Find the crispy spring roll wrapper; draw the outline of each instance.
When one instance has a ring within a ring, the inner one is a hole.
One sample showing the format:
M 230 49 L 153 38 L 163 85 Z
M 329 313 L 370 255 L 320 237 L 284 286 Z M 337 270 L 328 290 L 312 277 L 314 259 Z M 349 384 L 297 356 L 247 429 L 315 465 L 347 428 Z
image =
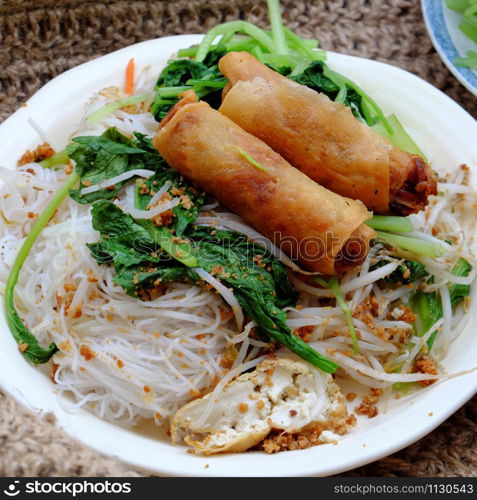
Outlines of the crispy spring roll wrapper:
M 246 52 L 230 52 L 219 61 L 219 68 L 229 81 L 223 93 L 223 101 L 219 111 L 250 133 L 263 140 L 292 164 L 321 185 L 341 195 L 360 200 L 371 210 L 381 214 L 394 213 L 405 215 L 417 212 L 427 206 L 429 194 L 438 194 L 434 173 L 421 157 L 405 152 L 394 146 L 369 127 L 357 120 L 345 105 L 331 101 L 327 96 L 295 82 L 270 69 Z
M 194 91 L 188 91 L 163 120 L 153 143 L 167 162 L 201 189 L 211 194 L 232 211 L 243 217 L 249 224 L 276 244 L 292 258 L 296 258 L 309 271 L 330 275 L 343 271 L 361 263 L 368 252 L 370 240 L 376 233 L 363 223 L 371 215 L 361 202 L 342 197 L 320 186 L 291 165 L 265 143 L 245 131 L 227 117 L 212 108 L 205 102 L 196 102 Z M 244 152 L 252 157 L 255 165 L 245 157 Z

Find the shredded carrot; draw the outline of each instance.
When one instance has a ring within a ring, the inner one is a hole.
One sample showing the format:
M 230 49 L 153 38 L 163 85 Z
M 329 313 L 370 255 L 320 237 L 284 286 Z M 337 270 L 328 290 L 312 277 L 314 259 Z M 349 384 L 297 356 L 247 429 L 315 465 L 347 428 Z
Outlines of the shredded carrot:
M 127 65 L 125 75 L 125 93 L 132 95 L 134 92 L 134 78 L 135 66 L 134 59 L 130 59 Z

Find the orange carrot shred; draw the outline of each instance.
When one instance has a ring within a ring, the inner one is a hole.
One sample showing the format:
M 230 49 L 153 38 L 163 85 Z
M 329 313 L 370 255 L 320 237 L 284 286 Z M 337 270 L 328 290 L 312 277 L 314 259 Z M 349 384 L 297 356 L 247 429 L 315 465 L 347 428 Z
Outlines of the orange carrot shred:
M 125 93 L 132 95 L 134 92 L 134 80 L 135 64 L 134 59 L 130 59 L 128 63 L 126 68 L 125 79 Z

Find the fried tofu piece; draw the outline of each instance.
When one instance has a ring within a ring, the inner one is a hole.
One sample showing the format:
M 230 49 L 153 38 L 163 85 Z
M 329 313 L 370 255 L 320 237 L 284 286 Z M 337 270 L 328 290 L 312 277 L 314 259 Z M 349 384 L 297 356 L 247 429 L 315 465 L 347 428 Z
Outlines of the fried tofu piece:
M 269 435 L 272 430 L 297 433 L 318 426 L 324 430 L 331 430 L 338 433 L 344 433 L 347 429 L 346 422 L 348 415 L 344 396 L 330 375 L 316 369 L 309 364 L 300 360 L 273 357 L 265 359 L 253 372 L 243 374 L 227 384 L 214 402 L 204 422 L 203 415 L 208 408 L 211 397 L 216 397 L 212 392 L 187 404 L 176 412 L 171 424 L 171 434 L 174 444 L 183 441 L 205 455 L 227 452 L 242 452 L 258 444 Z

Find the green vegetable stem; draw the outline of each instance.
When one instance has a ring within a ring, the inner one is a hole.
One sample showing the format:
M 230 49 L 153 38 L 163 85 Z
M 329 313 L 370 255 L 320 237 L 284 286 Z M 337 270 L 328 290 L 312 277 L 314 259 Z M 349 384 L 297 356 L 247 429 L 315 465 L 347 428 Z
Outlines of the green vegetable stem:
M 70 189 L 78 182 L 79 178 L 77 174 L 73 173 L 68 177 L 66 181 L 60 189 L 53 197 L 43 212 L 35 222 L 29 234 L 22 245 L 13 265 L 8 278 L 5 289 L 5 304 L 7 321 L 13 336 L 19 345 L 21 351 L 27 359 L 36 364 L 46 363 L 58 349 L 54 342 L 46 349 L 40 346 L 36 338 L 25 326 L 16 310 L 14 300 L 14 293 L 15 287 L 18 281 L 20 271 L 30 251 L 42 230 L 47 224 L 57 209 L 68 194 Z

